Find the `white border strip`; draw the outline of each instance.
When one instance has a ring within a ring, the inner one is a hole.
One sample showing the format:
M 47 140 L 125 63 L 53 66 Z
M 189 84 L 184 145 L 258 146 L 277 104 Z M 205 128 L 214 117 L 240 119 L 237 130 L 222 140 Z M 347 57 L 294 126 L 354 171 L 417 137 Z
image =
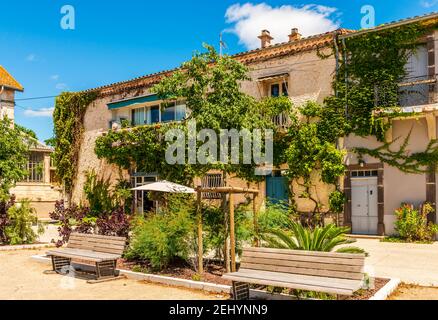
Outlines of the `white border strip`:
M 201 290 L 213 293 L 231 294 L 232 290 L 231 286 L 227 285 L 222 285 L 198 281 L 189 280 L 152 274 L 148 274 L 126 270 L 119 270 L 121 274 L 127 275 L 127 278 L 139 281 L 147 281 L 167 285 L 187 288 Z M 371 298 L 368 300 L 385 300 L 391 294 L 392 294 L 401 282 L 400 279 L 393 278 Z M 285 295 L 273 294 L 258 290 L 251 290 L 251 297 L 256 299 L 273 300 L 296 300 L 294 297 Z M 50 258 L 39 255 L 33 255 L 31 259 L 41 263 L 50 264 Z
M 148 281 L 167 285 L 183 287 L 193 289 L 203 290 L 208 292 L 217 293 L 222 293 L 231 294 L 231 286 L 227 285 L 222 285 L 197 281 L 176 278 L 157 275 L 152 274 L 148 274 L 126 270 L 119 270 L 121 274 L 125 275 L 130 279 L 141 281 Z M 50 258 L 40 255 L 35 255 L 30 258 L 40 263 L 50 264 Z
M 370 300 L 386 300 L 397 288 L 401 282 L 401 280 L 397 278 L 392 278 L 388 283 L 377 292 L 376 292 L 374 296 L 369 299 Z
M 14 251 L 21 250 L 38 249 L 51 248 L 55 247 L 55 244 L 48 243 L 44 243 L 42 244 L 38 244 L 20 245 L 4 246 L 0 246 L 0 251 Z

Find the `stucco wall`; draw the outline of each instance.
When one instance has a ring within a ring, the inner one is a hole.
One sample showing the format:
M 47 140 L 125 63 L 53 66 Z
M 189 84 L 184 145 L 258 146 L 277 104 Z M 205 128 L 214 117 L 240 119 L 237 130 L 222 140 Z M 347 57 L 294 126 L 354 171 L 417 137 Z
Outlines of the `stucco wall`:
M 4 88 L 3 92 L 0 95 L 0 101 L 1 99 L 0 106 L 0 118 L 2 118 L 6 115 L 10 120 L 14 121 L 14 109 L 15 91 L 11 89 Z
M 25 183 L 18 183 L 17 186 L 11 189 L 11 194 L 15 194 L 17 201 L 24 200 L 29 200 L 33 208 L 35 208 L 37 215 L 39 219 L 49 219 L 49 213 L 53 212 L 55 205 L 56 201 L 62 199 L 62 190 L 49 184 Z
M 417 206 L 426 201 L 426 178 L 425 174 L 406 174 L 394 167 L 384 164 L 384 218 L 386 234 L 393 234 L 395 217 L 394 212 L 404 202 L 411 203 Z M 393 121 L 392 129 L 394 142 L 390 150 L 397 151 L 404 142 L 410 131 L 411 135 L 407 148 L 407 152 L 411 153 L 420 152 L 425 150 L 429 141 L 427 130 L 427 123 L 424 118 L 414 119 L 397 120 Z M 349 150 L 353 147 L 364 147 L 372 149 L 382 145 L 382 143 L 377 141 L 374 137 L 369 137 L 363 138 L 352 135 L 345 139 L 345 145 Z M 349 153 L 348 156 L 347 164 L 358 164 L 356 154 Z M 365 155 L 363 159 L 366 164 L 379 163 L 379 160 Z
M 86 174 L 91 171 L 95 171 L 99 178 L 108 179 L 114 184 L 119 178 L 123 177 L 127 178 L 126 172 L 121 172 L 116 166 L 108 164 L 105 160 L 98 159 L 94 151 L 96 139 L 109 129 L 109 122 L 112 117 L 111 112 L 106 105 L 111 101 L 116 100 L 120 97 L 108 97 L 103 99 L 99 99 L 93 102 L 87 109 L 84 119 L 84 128 L 83 137 L 79 153 L 78 164 L 78 171 L 77 178 L 74 183 L 72 198 L 72 202 L 77 203 L 85 203 L 83 188 L 86 181 Z

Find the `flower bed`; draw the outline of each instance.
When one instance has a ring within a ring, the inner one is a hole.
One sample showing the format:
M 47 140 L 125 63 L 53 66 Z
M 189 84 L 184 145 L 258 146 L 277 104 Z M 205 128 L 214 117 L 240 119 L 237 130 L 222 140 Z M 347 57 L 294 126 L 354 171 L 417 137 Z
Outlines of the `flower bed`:
M 153 271 L 147 262 L 141 261 L 128 261 L 121 259 L 118 263 L 118 268 L 147 274 L 151 274 L 187 280 L 201 281 L 209 283 L 224 285 L 231 285 L 231 281 L 223 279 L 222 276 L 225 272 L 225 268 L 217 262 L 211 261 L 205 266 L 203 275 L 200 275 L 193 270 L 184 260 L 177 261 L 168 267 L 160 271 Z M 346 300 L 368 300 L 372 297 L 390 281 L 389 279 L 375 278 L 374 281 L 374 289 L 366 290 L 361 290 L 351 297 L 346 298 Z M 259 289 L 266 290 L 266 286 L 255 286 L 254 289 Z M 335 297 L 327 295 L 326 299 L 335 299 Z
M 189 266 L 185 261 L 181 260 L 177 261 L 168 267 L 160 271 L 153 271 L 148 263 L 143 261 L 129 261 L 122 259 L 118 263 L 118 268 L 132 271 L 159 275 L 172 277 L 189 280 L 203 281 L 216 284 L 231 285 L 231 281 L 223 279 L 222 276 L 225 272 L 225 268 L 220 264 L 212 261 L 204 267 L 204 273 L 200 275 Z

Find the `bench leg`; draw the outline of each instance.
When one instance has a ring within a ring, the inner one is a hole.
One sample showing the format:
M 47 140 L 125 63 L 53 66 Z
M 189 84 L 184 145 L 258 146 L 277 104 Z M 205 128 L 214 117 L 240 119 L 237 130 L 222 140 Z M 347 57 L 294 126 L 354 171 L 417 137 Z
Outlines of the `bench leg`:
M 112 260 L 114 261 L 110 261 L 96 262 L 96 280 L 100 280 L 102 278 L 113 278 L 117 276 L 116 271 L 116 260 Z
M 71 259 L 69 258 L 60 257 L 56 256 L 51 256 L 52 264 L 53 271 L 59 274 L 60 274 L 66 270 L 65 266 L 66 267 L 69 267 L 71 263 Z
M 237 282 L 233 281 L 233 299 L 236 300 L 249 300 L 249 284 L 247 283 Z

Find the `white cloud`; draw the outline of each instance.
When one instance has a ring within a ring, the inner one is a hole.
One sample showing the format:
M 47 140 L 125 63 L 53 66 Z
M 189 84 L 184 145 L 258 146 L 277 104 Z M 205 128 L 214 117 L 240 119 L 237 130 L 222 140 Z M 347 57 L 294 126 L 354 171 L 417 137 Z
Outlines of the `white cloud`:
M 56 89 L 61 90 L 65 90 L 67 88 L 67 84 L 63 83 L 59 83 L 55 85 Z
M 248 3 L 244 4 L 234 4 L 227 9 L 225 16 L 227 23 L 234 24 L 233 28 L 226 30 L 233 33 L 239 37 L 239 42 L 244 45 L 249 49 L 260 48 L 260 40 L 257 38 L 263 29 L 268 29 L 274 38 L 273 43 L 283 42 L 287 41 L 292 28 L 298 28 L 300 33 L 304 36 L 308 36 L 334 30 L 339 28 L 340 23 L 335 20 L 338 12 L 336 8 L 329 7 L 311 4 L 298 7 L 287 5 L 276 7 L 272 7 L 265 3 L 257 4 Z
M 26 57 L 26 61 L 31 62 L 37 61 L 36 60 L 36 55 L 32 53 L 30 54 Z
M 430 8 L 435 6 L 438 5 L 438 0 L 423 0 L 421 1 L 420 2 L 421 6 L 425 7 L 426 8 Z
M 43 108 L 34 110 L 32 109 L 28 109 L 24 111 L 24 115 L 28 117 L 52 117 L 54 109 L 53 107 L 51 108 Z
M 54 75 L 50 76 L 50 79 L 56 81 L 61 77 L 57 74 Z

